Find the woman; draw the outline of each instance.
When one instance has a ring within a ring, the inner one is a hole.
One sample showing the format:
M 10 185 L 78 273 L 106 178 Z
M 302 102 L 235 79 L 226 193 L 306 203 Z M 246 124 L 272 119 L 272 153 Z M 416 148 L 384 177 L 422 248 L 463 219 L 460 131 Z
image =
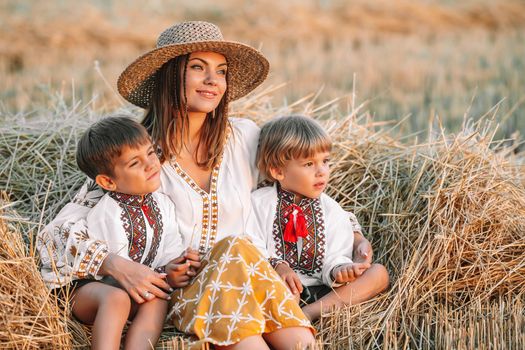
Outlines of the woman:
M 118 81 L 119 92 L 130 102 L 147 110 L 143 123 L 157 145 L 162 163 L 162 190 L 175 202 L 180 230 L 187 246 L 197 249 L 199 253 L 188 251 L 185 259 L 199 271 L 192 270 L 185 279 L 187 286 L 174 293 L 171 319 L 180 330 L 197 335 L 201 342 L 211 342 L 219 349 L 249 348 L 264 349 L 270 346 L 277 349 L 292 349 L 297 343 L 308 344 L 314 341 L 310 324 L 278 276 L 249 241 L 241 237 L 250 209 L 250 192 L 256 185 L 255 157 L 259 130 L 254 123 L 247 120 L 226 118 L 228 103 L 247 94 L 265 79 L 269 66 L 267 60 L 255 49 L 239 43 L 224 41 L 218 27 L 206 22 L 184 22 L 169 28 L 160 35 L 156 48 L 140 57 L 123 72 Z M 170 289 L 163 275 L 145 267 L 108 253 L 104 243 L 90 239 L 83 220 L 102 192 L 86 185 L 46 228 L 41 235 L 42 261 L 47 274 L 45 279 L 52 288 L 61 286 L 70 281 L 56 278 L 55 270 L 74 279 L 110 275 L 139 303 L 156 297 L 169 298 L 164 291 Z M 183 261 L 177 260 L 165 267 L 170 282 L 169 272 Z

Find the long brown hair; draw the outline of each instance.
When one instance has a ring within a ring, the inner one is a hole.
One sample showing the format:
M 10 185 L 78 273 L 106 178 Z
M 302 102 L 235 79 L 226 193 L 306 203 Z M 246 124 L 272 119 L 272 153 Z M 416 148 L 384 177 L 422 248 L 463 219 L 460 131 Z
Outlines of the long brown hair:
M 160 147 L 161 153 L 160 157 L 162 162 L 171 159 L 173 155 L 179 153 L 184 145 L 184 140 L 189 134 L 189 117 L 187 109 L 186 82 L 187 65 L 189 54 L 186 55 L 178 56 L 165 63 L 154 76 L 156 80 L 155 88 L 152 92 L 152 96 L 149 107 L 146 112 L 142 123 L 151 135 L 154 142 Z M 227 90 L 215 110 L 207 114 L 206 119 L 200 131 L 199 141 L 193 157 L 198 166 L 207 169 L 214 167 L 218 162 L 223 151 L 226 139 L 226 131 L 230 127 L 227 116 L 228 102 L 227 104 Z M 200 157 L 201 150 L 206 150 Z

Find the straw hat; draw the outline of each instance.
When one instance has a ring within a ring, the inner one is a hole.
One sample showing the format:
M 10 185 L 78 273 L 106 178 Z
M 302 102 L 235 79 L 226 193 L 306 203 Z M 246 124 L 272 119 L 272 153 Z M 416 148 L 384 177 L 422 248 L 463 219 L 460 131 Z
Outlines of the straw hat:
M 226 57 L 228 65 L 228 77 L 227 98 L 229 102 L 244 96 L 250 92 L 263 82 L 268 74 L 269 64 L 267 60 L 259 51 L 245 44 L 224 40 L 219 28 L 215 24 L 199 21 L 179 23 L 165 30 L 158 38 L 156 48 L 148 52 L 137 59 L 126 68 L 120 76 L 117 83 L 119 93 L 127 100 L 133 104 L 143 108 L 148 108 L 155 85 L 155 74 L 161 67 L 165 63 L 174 57 L 198 51 L 210 51 L 220 53 Z

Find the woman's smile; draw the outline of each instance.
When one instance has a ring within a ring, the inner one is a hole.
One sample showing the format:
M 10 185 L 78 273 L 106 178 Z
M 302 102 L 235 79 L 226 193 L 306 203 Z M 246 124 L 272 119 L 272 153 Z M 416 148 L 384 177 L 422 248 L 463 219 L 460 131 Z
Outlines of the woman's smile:
M 218 93 L 213 91 L 207 90 L 197 90 L 197 93 L 203 97 L 207 99 L 212 99 L 212 100 L 216 98 L 218 94 Z

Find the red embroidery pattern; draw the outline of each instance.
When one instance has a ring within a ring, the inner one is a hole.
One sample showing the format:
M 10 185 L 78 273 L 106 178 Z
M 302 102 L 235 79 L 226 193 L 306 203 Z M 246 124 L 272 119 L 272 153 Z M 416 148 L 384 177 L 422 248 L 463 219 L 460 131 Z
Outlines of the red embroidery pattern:
M 319 199 L 303 198 L 299 204 L 303 211 L 306 223 L 307 233 L 306 237 L 302 241 L 302 248 L 300 257 L 299 254 L 297 243 L 289 242 L 284 242 L 284 231 L 288 220 L 289 214 L 293 209 L 295 195 L 277 186 L 278 204 L 273 226 L 273 235 L 277 256 L 282 259 L 288 262 L 293 269 L 310 276 L 316 273 L 321 273 L 324 260 L 325 250 L 325 234 L 324 217 Z
M 136 195 L 131 195 L 115 192 L 109 192 L 110 197 L 117 201 L 122 210 L 121 215 L 121 220 L 129 242 L 128 249 L 128 256 L 134 261 L 140 263 L 144 254 L 147 241 L 146 223 L 144 219 L 144 215 L 146 215 L 149 225 L 154 230 L 149 252 L 142 264 L 150 266 L 153 262 L 156 256 L 162 235 L 163 228 L 162 217 L 157 204 L 150 193 L 143 197 Z
M 154 260 L 157 254 L 159 245 L 162 237 L 163 227 L 162 215 L 157 203 L 151 195 L 151 199 L 148 204 L 149 210 L 149 217 L 148 215 L 150 225 L 153 229 L 154 232 L 152 241 L 149 252 L 146 258 L 143 263 L 148 266 L 152 266 Z

